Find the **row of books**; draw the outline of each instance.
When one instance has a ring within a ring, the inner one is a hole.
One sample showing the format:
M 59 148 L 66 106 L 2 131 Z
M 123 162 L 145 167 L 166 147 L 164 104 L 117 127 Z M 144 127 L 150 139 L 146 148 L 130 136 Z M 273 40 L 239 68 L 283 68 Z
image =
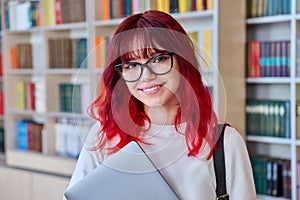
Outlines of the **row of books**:
M 9 51 L 10 54 L 11 66 L 12 69 L 31 69 L 33 68 L 32 55 L 32 47 L 31 43 L 20 43 L 15 46 L 11 47 Z
M 248 135 L 252 135 L 267 136 L 273 137 L 290 138 L 290 101 L 269 100 L 247 99 L 246 106 L 246 130 Z
M 252 167 L 256 191 L 259 194 L 269 195 L 272 196 L 283 197 L 289 199 L 291 198 L 291 161 L 284 159 L 278 159 L 266 157 L 250 157 Z M 299 184 L 300 182 L 299 178 L 298 180 Z
M 55 150 L 57 154 L 58 155 L 64 157 L 70 157 L 75 159 L 78 158 L 80 152 L 82 147 L 84 146 L 84 141 L 88 133 L 91 126 L 91 125 L 90 121 L 82 119 L 75 122 L 74 119 L 68 118 L 58 118 L 57 121 L 54 126 L 55 126 Z
M 49 50 L 49 68 L 87 68 L 87 39 L 85 38 L 78 38 L 74 39 L 70 38 L 51 38 L 48 40 Z
M 87 57 L 88 53 L 87 40 L 86 38 L 50 38 L 48 41 L 48 46 L 49 68 L 87 68 Z M 33 68 L 33 48 L 31 43 L 20 43 L 10 48 L 10 53 L 11 69 L 29 69 Z M 196 44 L 200 47 L 201 51 L 204 55 L 201 56 L 206 60 L 206 63 L 209 63 L 212 50 L 212 33 L 211 29 L 208 29 L 197 32 L 190 32 L 189 35 Z M 109 44 L 111 36 L 95 36 L 94 43 L 95 47 L 92 51 L 95 55 L 95 62 L 96 68 L 100 68 L 105 65 L 107 52 L 107 47 Z M 35 58 L 39 58 L 36 55 Z
M 22 82 L 18 82 L 17 85 L 17 101 L 18 109 L 23 110 L 27 110 L 34 111 L 36 106 L 35 105 L 36 100 L 35 97 L 36 92 L 35 89 L 35 84 L 32 82 L 26 81 Z
M 43 150 L 42 136 L 44 127 L 45 126 L 41 123 L 36 122 L 32 120 L 21 119 L 23 120 L 15 120 L 15 130 L 14 130 L 16 137 L 16 147 L 18 150 L 25 151 L 31 151 L 42 152 Z
M 60 83 L 59 86 L 59 111 L 62 112 L 84 113 L 86 113 L 88 107 L 91 102 L 90 93 L 90 88 L 88 84 L 80 84 L 64 83 Z
M 45 85 L 44 83 L 40 81 L 35 82 L 27 81 L 21 81 L 16 84 L 16 89 L 17 93 L 16 97 L 17 103 L 16 108 L 21 110 L 25 110 L 34 111 L 41 113 L 44 113 L 46 108 L 45 101 L 46 103 L 45 94 Z
M 260 41 L 254 40 L 256 41 L 248 41 L 248 63 L 247 76 L 252 78 L 263 77 L 286 77 L 290 76 L 290 41 Z
M 41 17 L 43 14 L 43 23 L 47 26 L 52 25 L 56 25 L 64 23 L 68 23 L 83 22 L 86 20 L 85 4 L 85 0 L 46 0 L 42 1 L 38 0 L 23 1 L 15 0 L 11 0 L 5 2 L 5 22 L 7 30 L 25 30 L 36 26 L 40 26 L 42 21 Z M 43 2 L 43 8 L 44 12 L 42 15 L 41 4 Z
M 6 1 L 5 6 L 5 27 L 9 30 L 24 30 L 28 29 L 32 27 L 39 26 L 41 23 L 40 0 L 22 1 L 22 2 L 18 0 L 9 0 L 11 1 Z
M 167 1 L 163 0 L 156 0 L 156 9 L 167 13 L 183 13 L 193 11 L 213 10 L 213 0 L 171 0 Z
M 66 23 L 74 23 L 87 21 L 86 20 L 85 0 L 43 0 L 44 12 L 44 23 L 46 26 L 63 24 Z
M 247 0 L 247 14 L 249 18 L 267 16 L 282 15 L 291 13 L 291 0 Z
M 5 151 L 5 135 L 4 128 L 2 127 L 0 127 L 0 153 L 4 153 Z

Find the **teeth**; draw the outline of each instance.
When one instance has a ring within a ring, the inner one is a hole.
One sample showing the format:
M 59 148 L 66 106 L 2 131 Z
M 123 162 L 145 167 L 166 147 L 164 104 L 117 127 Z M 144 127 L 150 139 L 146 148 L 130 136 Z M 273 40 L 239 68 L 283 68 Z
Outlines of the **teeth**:
M 162 86 L 158 86 L 151 88 L 143 89 L 143 91 L 148 92 L 154 91 L 155 90 L 161 87 Z

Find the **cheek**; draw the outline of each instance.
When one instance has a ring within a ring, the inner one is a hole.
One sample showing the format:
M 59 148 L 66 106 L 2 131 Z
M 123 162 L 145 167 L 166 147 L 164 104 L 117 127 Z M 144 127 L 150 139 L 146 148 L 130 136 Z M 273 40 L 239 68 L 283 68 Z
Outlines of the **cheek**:
M 182 79 L 182 75 L 177 71 L 175 70 L 170 73 L 172 74 L 169 74 L 169 82 L 168 80 L 170 89 L 173 93 L 177 93 L 177 92 L 180 86 Z
M 133 83 L 129 83 L 127 82 L 126 84 L 128 89 L 131 94 L 134 94 L 134 89 L 136 86 L 137 85 Z

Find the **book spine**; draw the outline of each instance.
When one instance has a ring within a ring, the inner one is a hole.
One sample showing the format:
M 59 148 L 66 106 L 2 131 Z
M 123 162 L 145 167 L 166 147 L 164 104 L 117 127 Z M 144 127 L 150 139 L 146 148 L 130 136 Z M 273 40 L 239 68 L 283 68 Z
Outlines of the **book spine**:
M 178 0 L 170 0 L 170 5 L 169 9 L 170 13 L 178 13 L 179 12 L 178 7 Z

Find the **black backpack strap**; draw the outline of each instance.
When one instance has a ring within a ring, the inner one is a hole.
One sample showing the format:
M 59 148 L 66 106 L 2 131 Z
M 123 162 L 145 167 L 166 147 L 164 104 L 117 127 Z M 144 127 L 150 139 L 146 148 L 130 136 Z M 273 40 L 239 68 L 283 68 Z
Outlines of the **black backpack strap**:
M 229 126 L 229 124 L 218 124 L 218 126 L 219 138 L 217 143 L 217 147 L 214 151 L 213 156 L 214 161 L 214 165 L 216 180 L 216 196 L 217 194 L 216 200 L 229 200 L 229 195 L 227 194 L 226 183 L 226 175 L 225 166 L 224 149 L 224 145 L 223 141 L 224 135 L 224 131 L 226 126 Z

